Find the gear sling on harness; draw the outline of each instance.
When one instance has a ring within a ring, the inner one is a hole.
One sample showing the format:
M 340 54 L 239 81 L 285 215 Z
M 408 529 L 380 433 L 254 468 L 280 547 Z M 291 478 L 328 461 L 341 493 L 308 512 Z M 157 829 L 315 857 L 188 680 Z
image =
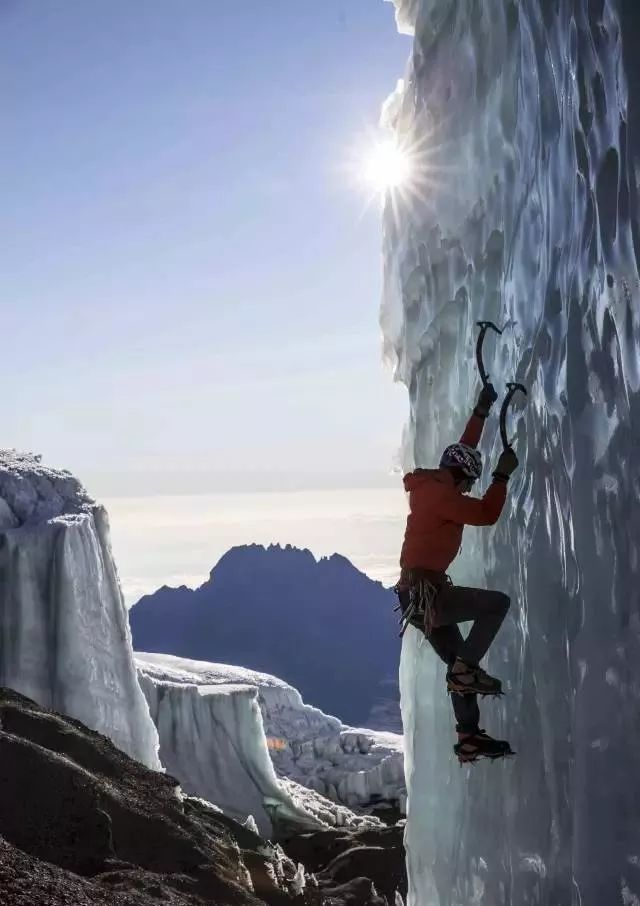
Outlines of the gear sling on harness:
M 397 609 L 402 609 L 400 636 L 401 638 L 409 625 L 413 625 L 422 630 L 427 638 L 431 635 L 432 631 L 439 625 L 437 603 L 442 584 L 450 584 L 449 576 L 443 576 L 443 582 L 436 584 L 427 577 L 424 570 L 407 570 L 408 575 L 402 577 L 395 589 L 396 593 L 400 599 L 400 603 Z M 408 594 L 408 604 L 404 605 L 403 596 L 405 600 Z

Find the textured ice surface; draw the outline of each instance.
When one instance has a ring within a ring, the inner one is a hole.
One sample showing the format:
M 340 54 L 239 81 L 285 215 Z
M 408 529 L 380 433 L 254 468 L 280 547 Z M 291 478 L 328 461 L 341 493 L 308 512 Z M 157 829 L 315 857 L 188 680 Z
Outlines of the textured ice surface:
M 136 677 L 127 616 L 111 551 L 107 513 L 89 497 L 80 483 L 69 473 L 44 467 L 37 456 L 0 450 L 0 684 L 14 688 L 43 705 L 73 717 L 111 738 L 121 749 L 151 767 L 158 768 L 158 737 Z
M 530 387 L 530 403 L 518 425 L 516 446 L 523 465 L 513 481 L 505 514 L 494 530 L 468 529 L 455 578 L 509 591 L 514 605 L 488 664 L 507 684 L 504 702 L 483 704 L 485 728 L 510 740 L 519 757 L 508 763 L 460 770 L 451 757 L 453 727 L 440 664 L 411 629 L 405 637 L 400 671 L 409 798 L 407 838 L 412 906 L 567 904 L 586 906 L 632 902 L 640 895 L 639 757 L 640 654 L 639 569 L 640 524 L 639 415 L 640 312 L 637 219 L 640 4 L 607 0 L 472 0 L 461 2 L 396 3 L 415 27 L 414 49 L 404 87 L 385 108 L 390 122 L 404 141 L 423 143 L 430 167 L 423 195 L 387 204 L 385 215 L 385 297 L 382 314 L 387 354 L 409 391 L 410 417 L 403 448 L 404 466 L 430 465 L 459 433 L 478 387 L 473 351 L 476 319 L 487 318 L 508 325 L 502 338 L 486 342 L 488 370 L 499 389 L 515 377 Z M 482 451 L 494 462 L 498 449 L 496 418 L 490 418 Z
M 161 737 L 161 759 L 168 771 L 178 777 L 186 793 L 199 796 L 211 802 L 233 817 L 244 820 L 252 816 L 263 834 L 269 836 L 273 832 L 272 820 L 277 812 L 281 818 L 308 830 L 317 829 L 322 826 L 279 784 L 270 760 L 262 724 L 256 689 L 252 686 L 219 684 L 214 686 L 182 684 L 153 680 L 141 673 L 140 679 Z
M 420 6 L 421 0 L 387 0 L 394 4 L 396 11 L 396 21 L 400 32 L 408 34 L 414 34 L 415 24 L 418 10 Z
M 214 802 L 227 812 L 241 818 L 252 814 L 263 831 L 268 828 L 274 806 L 282 811 L 278 818 L 301 823 L 297 812 L 289 816 L 293 800 L 303 811 L 329 825 L 352 823 L 356 820 L 350 809 L 380 802 L 404 805 L 405 795 L 401 738 L 395 735 L 346 728 L 336 719 L 304 704 L 297 690 L 277 678 L 242 668 L 188 660 L 166 655 L 138 653 L 136 657 L 141 683 L 160 734 L 160 754 L 166 769 L 180 779 L 185 790 Z

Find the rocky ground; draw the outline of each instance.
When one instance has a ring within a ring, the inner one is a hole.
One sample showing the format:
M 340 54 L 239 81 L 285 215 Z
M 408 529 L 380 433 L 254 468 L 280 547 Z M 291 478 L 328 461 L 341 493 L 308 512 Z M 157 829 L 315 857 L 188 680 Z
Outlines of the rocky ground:
M 114 906 L 151 906 L 160 903 L 176 906 L 246 906 L 294 903 L 313 906 L 394 906 L 396 888 L 404 896 L 406 888 L 401 827 L 382 827 L 357 831 L 331 830 L 296 836 L 273 845 L 199 800 L 183 797 L 176 779 L 149 770 L 117 750 L 109 740 L 73 720 L 48 711 L 10 689 L 0 689 L 0 906 L 83 906 L 96 903 Z

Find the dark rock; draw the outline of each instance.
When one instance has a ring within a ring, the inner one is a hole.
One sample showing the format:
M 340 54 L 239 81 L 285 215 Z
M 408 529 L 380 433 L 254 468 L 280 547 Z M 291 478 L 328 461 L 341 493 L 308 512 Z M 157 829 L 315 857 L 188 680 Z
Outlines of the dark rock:
M 321 892 L 327 898 L 327 905 L 340 904 L 340 906 L 385 906 L 389 902 L 379 895 L 370 879 L 359 877 L 339 886 L 327 886 Z
M 337 830 L 286 842 L 295 860 L 282 856 L 271 844 L 202 801 L 182 797 L 175 778 L 149 770 L 119 751 L 109 740 L 73 720 L 48 711 L 11 690 L 0 687 L 0 906 L 87 906 L 94 903 L 115 906 L 151 906 L 160 902 L 172 906 L 260 906 L 281 906 L 293 902 L 305 906 L 384 906 L 397 874 L 402 833 L 396 828 L 380 828 L 358 833 Z M 302 896 L 295 896 L 291 882 L 303 854 L 308 854 L 318 875 L 318 887 L 309 886 Z
M 316 874 L 321 890 L 325 895 L 336 896 L 336 889 L 344 887 L 349 890 L 349 898 L 343 902 L 366 903 L 370 901 L 353 899 L 357 891 L 364 891 L 362 885 L 350 886 L 352 879 L 364 878 L 373 883 L 377 892 L 388 900 L 388 904 L 394 904 L 396 889 L 406 898 L 407 884 L 403 837 L 404 827 L 398 825 L 391 827 L 369 828 L 359 831 L 329 830 L 295 836 L 282 844 L 286 853 L 293 861 L 303 863 L 307 870 Z

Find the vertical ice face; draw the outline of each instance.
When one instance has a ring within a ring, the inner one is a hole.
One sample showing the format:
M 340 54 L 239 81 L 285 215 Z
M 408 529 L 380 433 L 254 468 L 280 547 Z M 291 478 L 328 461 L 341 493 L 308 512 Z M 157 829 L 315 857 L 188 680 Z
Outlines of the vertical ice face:
M 401 739 L 393 734 L 372 733 L 343 726 L 339 720 L 305 704 L 297 690 L 278 678 L 244 668 L 183 659 L 168 655 L 135 653 L 140 682 L 159 733 L 161 760 L 168 771 L 179 779 L 185 792 L 205 798 L 243 822 L 250 814 L 266 836 L 283 824 L 308 829 L 369 821 L 352 813 L 350 808 L 362 808 L 375 803 L 405 803 Z
M 436 657 L 411 629 L 404 641 L 401 676 L 409 801 L 407 838 L 412 905 L 631 904 L 640 896 L 639 758 L 640 650 L 639 556 L 640 552 L 640 307 L 637 212 L 640 138 L 640 8 L 630 0 L 470 0 L 466 3 L 395 0 L 405 25 L 415 26 L 415 46 L 404 87 L 386 106 L 389 122 L 402 141 L 418 148 L 426 167 L 419 193 L 389 200 L 385 212 L 385 297 L 381 314 L 387 354 L 409 392 L 410 416 L 403 447 L 404 467 L 434 464 L 444 446 L 457 438 L 478 388 L 473 351 L 477 319 L 490 319 L 507 326 L 500 341 L 487 341 L 488 369 L 498 389 L 515 378 L 530 387 L 529 405 L 519 420 L 515 445 L 522 465 L 511 484 L 506 511 L 495 530 L 468 528 L 455 578 L 506 590 L 514 603 L 488 667 L 507 682 L 505 702 L 482 704 L 486 729 L 509 739 L 519 755 L 512 762 L 460 770 L 452 758 L 453 726 Z M 499 453 L 496 418 L 489 419 L 482 451 L 491 463 Z
M 178 778 L 185 792 L 206 799 L 234 818 L 244 821 L 251 815 L 263 835 L 272 836 L 273 828 L 269 807 L 283 809 L 307 829 L 317 829 L 323 825 L 297 809 L 292 799 L 278 782 L 268 751 L 255 687 L 248 685 L 219 684 L 212 686 L 199 686 L 154 679 L 142 673 L 140 679 L 161 737 L 161 756 L 166 769 Z
M 125 752 L 151 767 L 159 769 L 157 733 L 136 676 L 127 616 L 111 551 L 107 513 L 89 497 L 78 481 L 69 473 L 44 467 L 37 457 L 2 450 L 0 458 L 0 684 L 16 689 L 44 706 L 66 714 L 107 735 Z
M 414 34 L 415 24 L 417 13 L 420 7 L 421 0 L 388 0 L 394 4 L 396 12 L 396 20 L 398 29 L 401 33 Z

